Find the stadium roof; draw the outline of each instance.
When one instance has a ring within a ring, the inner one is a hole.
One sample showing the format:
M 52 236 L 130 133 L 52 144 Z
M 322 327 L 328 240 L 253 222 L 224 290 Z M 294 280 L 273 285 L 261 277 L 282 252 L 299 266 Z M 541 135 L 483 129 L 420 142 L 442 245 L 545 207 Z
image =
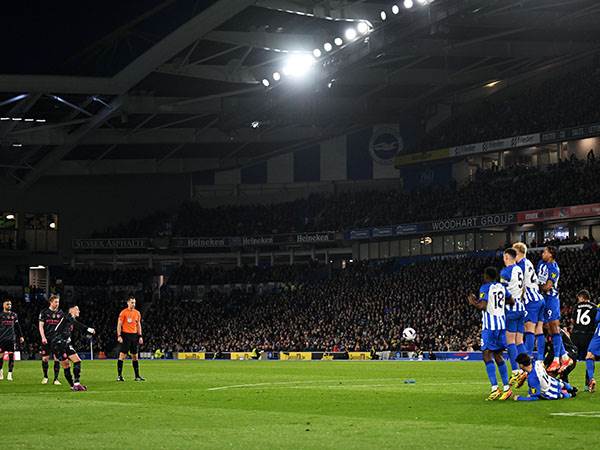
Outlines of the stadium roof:
M 398 15 L 391 12 L 392 1 L 376 0 L 170 0 L 79 2 L 70 0 L 33 7 L 27 2 L 8 4 L 0 34 L 5 47 L 0 64 L 0 135 L 0 170 L 5 170 L 4 182 L 25 189 L 62 161 L 79 161 L 74 174 L 90 174 L 101 159 L 152 160 L 154 169 L 173 158 L 207 158 L 207 169 L 233 168 L 272 155 L 292 151 L 370 124 L 399 121 L 408 114 L 432 115 L 438 103 L 468 103 L 507 88 L 513 88 L 598 53 L 600 34 L 600 3 L 594 0 L 437 0 L 423 6 L 418 0 L 410 10 L 401 6 Z M 373 30 L 366 36 L 325 52 L 317 67 L 305 80 L 273 82 L 272 73 L 280 70 L 289 54 L 278 50 L 310 53 L 360 21 L 368 21 Z M 269 89 L 262 86 L 262 79 L 271 79 Z M 501 80 L 492 90 L 484 85 Z M 380 11 L 387 11 L 387 20 L 381 21 Z

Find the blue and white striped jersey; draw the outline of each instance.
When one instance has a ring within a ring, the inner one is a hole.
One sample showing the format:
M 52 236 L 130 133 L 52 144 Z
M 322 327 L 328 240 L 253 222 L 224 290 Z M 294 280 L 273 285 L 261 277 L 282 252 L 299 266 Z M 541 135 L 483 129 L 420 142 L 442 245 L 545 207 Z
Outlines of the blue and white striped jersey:
M 537 274 L 532 262 L 526 258 L 522 258 L 517 264 L 523 273 L 525 290 L 524 289 L 523 301 L 526 306 L 530 302 L 535 302 L 542 301 L 544 298 L 539 289 L 539 286 Z
M 505 286 L 498 282 L 484 283 L 480 289 L 479 301 L 486 301 L 487 303 L 486 309 L 482 313 L 482 330 L 503 330 L 506 328 L 505 313 L 505 300 L 512 296 Z
M 539 261 L 537 269 L 538 277 L 539 284 L 545 284 L 548 280 L 552 281 L 553 285 L 552 289 L 547 292 L 546 295 L 552 297 L 559 297 L 558 287 L 558 283 L 560 278 L 560 270 L 556 261 L 549 263 L 543 261 Z
M 500 273 L 500 282 L 507 287 L 508 293 L 509 291 L 514 301 L 514 305 L 507 305 L 506 308 L 509 311 L 516 311 L 518 312 L 525 311 L 525 307 L 522 301 L 523 289 L 523 273 L 516 263 L 502 269 Z

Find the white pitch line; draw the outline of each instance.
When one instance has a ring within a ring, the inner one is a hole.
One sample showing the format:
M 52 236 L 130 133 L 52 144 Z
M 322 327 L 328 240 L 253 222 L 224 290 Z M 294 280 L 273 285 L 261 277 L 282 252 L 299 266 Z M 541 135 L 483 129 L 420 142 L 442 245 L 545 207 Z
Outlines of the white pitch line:
M 301 389 L 305 387 L 301 385 L 316 384 L 321 384 L 339 382 L 339 380 L 311 380 L 307 381 L 268 382 L 261 383 L 243 384 L 220 386 L 206 389 L 209 391 L 217 391 L 233 389 L 240 389 L 256 387 L 267 388 L 284 388 Z M 389 379 L 394 383 L 384 384 L 356 384 L 346 381 L 336 385 L 322 386 L 328 388 L 342 388 L 369 387 L 385 387 L 406 386 L 418 385 L 419 386 L 435 386 L 458 385 L 485 385 L 490 383 L 484 382 L 458 382 L 424 383 L 406 383 L 402 380 Z M 376 382 L 389 381 L 384 379 L 363 379 L 354 381 L 359 382 L 378 381 Z M 312 388 L 312 386 L 305 386 L 308 388 Z
M 594 418 L 600 418 L 600 411 L 583 411 L 581 412 L 557 413 L 551 413 L 550 415 L 554 416 L 573 417 Z

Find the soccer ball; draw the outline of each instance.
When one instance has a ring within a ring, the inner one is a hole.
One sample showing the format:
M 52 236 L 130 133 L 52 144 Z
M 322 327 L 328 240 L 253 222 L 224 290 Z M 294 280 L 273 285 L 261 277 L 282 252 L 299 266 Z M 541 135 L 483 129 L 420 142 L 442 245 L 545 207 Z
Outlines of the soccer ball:
M 408 327 L 410 328 L 405 328 L 402 333 L 403 338 L 408 341 L 411 341 L 415 339 L 416 337 L 416 331 L 412 328 Z

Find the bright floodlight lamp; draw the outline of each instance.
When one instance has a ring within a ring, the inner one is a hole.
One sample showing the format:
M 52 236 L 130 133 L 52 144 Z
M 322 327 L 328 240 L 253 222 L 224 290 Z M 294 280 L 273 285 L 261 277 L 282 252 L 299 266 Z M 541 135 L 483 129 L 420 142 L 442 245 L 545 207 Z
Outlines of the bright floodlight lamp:
M 268 87 L 269 87 L 270 83 L 268 79 L 263 79 L 262 82 L 263 86 Z
M 323 46 L 323 47 L 326 52 L 330 52 L 333 48 L 332 44 L 328 42 L 326 42 Z
M 369 29 L 369 25 L 365 22 L 359 22 L 357 25 L 357 29 L 360 34 L 364 34 L 363 35 L 368 33 L 370 28 Z
M 387 19 L 387 15 L 385 11 L 381 11 L 380 13 L 380 17 L 382 21 L 385 21 Z
M 417 0 L 418 3 L 422 5 L 425 5 L 427 2 L 427 0 Z
M 274 81 L 280 81 L 281 77 L 281 74 L 277 71 L 273 73 L 272 77 Z
M 352 41 L 356 39 L 357 35 L 357 30 L 354 28 L 348 28 L 345 32 L 345 36 L 348 41 Z
M 316 47 L 313 51 L 313 56 L 316 58 L 320 58 L 322 54 L 321 50 L 317 48 Z
M 56 223 L 54 222 L 50 222 L 49 224 L 49 228 L 54 229 L 56 229 Z
M 343 40 L 339 37 L 336 37 L 334 40 L 335 45 L 340 46 L 343 44 Z
M 393 5 L 392 8 L 392 12 L 395 16 L 396 15 L 399 13 L 400 9 L 398 5 Z
M 10 213 L 6 215 L 6 220 L 13 220 L 15 219 L 15 215 L 11 213 Z
M 413 0 L 404 0 L 403 4 L 406 9 L 409 9 L 413 7 L 413 4 L 414 6 Z
M 311 69 L 315 62 L 315 60 L 312 55 L 308 54 L 291 54 L 287 59 L 283 71 L 284 75 L 288 76 L 297 77 L 302 77 Z

